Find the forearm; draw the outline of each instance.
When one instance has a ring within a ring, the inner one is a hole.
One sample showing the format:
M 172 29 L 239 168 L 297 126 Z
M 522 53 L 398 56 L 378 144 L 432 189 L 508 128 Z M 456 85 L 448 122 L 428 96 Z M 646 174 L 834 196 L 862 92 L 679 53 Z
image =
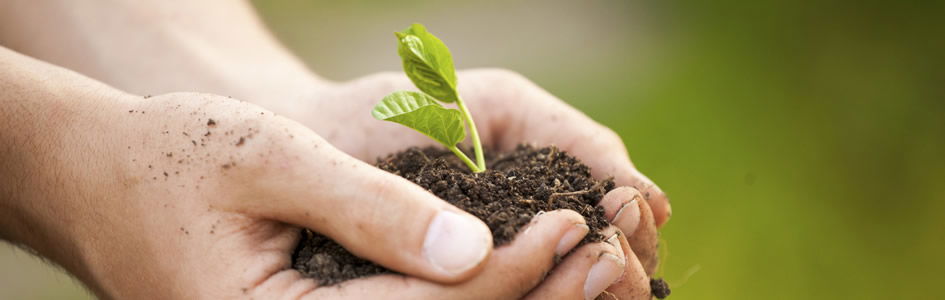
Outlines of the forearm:
M 183 91 L 205 92 L 234 97 L 255 103 L 279 112 L 290 112 L 292 106 L 288 103 L 309 97 L 322 81 L 286 50 L 267 32 L 248 4 L 242 1 L 223 0 L 211 1 L 162 1 L 158 0 L 77 2 L 64 0 L 42 1 L 14 1 L 0 11 L 0 43 L 28 55 L 77 71 L 126 91 L 143 95 Z
M 92 149 L 88 145 L 105 143 L 95 139 L 91 132 L 100 132 L 108 122 L 95 114 L 108 101 L 129 96 L 75 74 L 37 61 L 0 47 L 0 238 L 33 250 L 75 272 L 82 278 L 83 263 L 74 233 L 81 225 L 77 218 L 92 218 L 87 206 L 72 200 L 89 190 L 74 187 L 84 176 L 95 177 L 95 172 L 82 173 L 75 163 L 84 159 L 78 155 L 108 155 Z M 67 149 L 84 149 L 84 153 L 71 152 Z

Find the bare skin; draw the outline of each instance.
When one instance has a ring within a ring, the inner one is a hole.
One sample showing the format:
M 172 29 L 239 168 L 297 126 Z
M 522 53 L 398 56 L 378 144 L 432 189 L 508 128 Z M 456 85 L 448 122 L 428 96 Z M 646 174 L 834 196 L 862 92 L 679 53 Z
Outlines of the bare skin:
M 153 130 L 155 120 L 180 117 L 176 105 L 218 115 L 221 127 L 243 124 L 217 148 L 202 150 L 217 154 L 253 149 L 269 133 L 272 145 L 297 144 L 299 136 L 314 136 L 322 149 L 332 149 L 331 155 L 297 151 L 292 157 L 323 157 L 301 172 L 306 176 L 286 177 L 283 169 L 271 190 L 296 190 L 308 186 L 299 180 L 314 181 L 329 189 L 337 174 L 323 168 L 341 157 L 360 167 L 349 171 L 352 178 L 365 178 L 377 170 L 355 159 L 368 161 L 409 146 L 433 144 L 428 138 L 398 126 L 374 120 L 367 113 L 376 101 L 393 90 L 413 89 L 407 78 L 398 73 L 381 73 L 342 83 L 321 79 L 288 53 L 265 31 L 246 4 L 233 1 L 168 4 L 162 1 L 139 1 L 70 7 L 68 3 L 13 1 L 10 5 L 22 8 L 0 11 L 0 23 L 19 24 L 43 33 L 16 31 L 17 26 L 0 26 L 0 42 L 27 54 L 76 70 L 130 92 L 155 95 L 182 90 L 214 92 L 249 101 L 304 124 L 315 133 L 254 106 L 207 95 L 179 94 L 152 98 L 150 103 L 165 103 L 162 118 L 150 117 L 140 125 Z M 333 236 L 347 246 L 364 243 L 362 255 L 391 268 L 411 275 L 410 281 L 378 279 L 366 280 L 339 290 L 313 288 L 311 281 L 299 279 L 297 273 L 274 272 L 253 280 L 270 283 L 248 288 L 246 296 L 263 290 L 288 296 L 317 295 L 357 295 L 350 290 L 402 292 L 406 287 L 426 286 L 419 293 L 404 292 L 404 296 L 447 291 L 436 282 L 464 282 L 455 288 L 489 286 L 494 295 L 468 294 L 489 298 L 517 298 L 527 294 L 546 300 L 550 295 L 595 295 L 601 291 L 586 291 L 588 274 L 603 252 L 620 253 L 624 272 L 607 291 L 621 299 L 649 299 L 647 275 L 655 271 L 657 228 L 667 221 L 671 211 L 665 194 L 632 166 L 621 138 L 517 74 L 501 70 L 460 71 L 460 91 L 469 104 L 485 144 L 503 151 L 523 142 L 558 145 L 588 163 L 599 177 L 614 176 L 621 188 L 610 193 L 601 204 L 617 230 L 628 234 L 630 243 L 619 233 L 618 243 L 589 245 L 573 253 L 538 286 L 538 278 L 551 267 L 542 261 L 510 259 L 526 252 L 531 259 L 549 253 L 570 227 L 584 221 L 564 212 L 531 225 L 549 227 L 542 241 L 518 238 L 512 246 L 493 250 L 494 258 L 458 274 L 439 274 L 419 260 L 399 257 L 390 249 L 418 249 L 431 216 L 416 225 L 407 220 L 380 221 L 376 218 L 412 210 L 411 206 L 369 209 L 365 214 L 330 214 L 328 223 L 303 213 L 313 208 L 333 212 L 359 211 L 372 205 L 365 203 L 353 210 L 322 204 L 299 204 L 297 199 L 312 198 L 311 191 L 296 191 L 282 203 L 254 200 L 224 211 L 275 228 L 279 249 L 287 253 L 295 239 L 289 226 L 269 224 L 274 220 L 309 227 Z M 277 120 L 300 132 L 287 140 L 272 132 L 251 133 L 246 121 L 230 114 L 245 109 L 254 113 L 236 115 Z M 194 276 L 178 296 L 219 296 L 215 290 L 234 291 L 239 284 L 208 285 Z M 373 189 L 389 198 L 392 190 L 404 190 L 404 200 L 421 192 L 407 182 L 378 175 L 391 181 Z M 168 182 L 180 181 L 174 199 L 191 199 L 182 195 L 202 180 L 186 170 L 179 178 L 170 172 Z M 247 164 L 236 161 L 236 167 L 222 169 L 227 162 L 218 159 L 215 164 L 202 161 L 205 172 L 224 172 L 225 178 L 235 178 Z M 245 186 L 249 180 L 201 184 L 202 194 L 215 185 L 221 194 L 206 197 L 234 199 L 230 185 Z M 351 236 L 347 244 L 340 224 L 360 224 L 377 230 L 367 230 L 370 243 Z M 201 232 L 183 227 L 188 237 L 224 252 L 227 244 Z M 389 228 L 414 228 L 417 237 L 411 242 L 388 241 Z M 182 134 L 175 139 L 138 145 L 141 149 L 176 148 L 176 143 L 191 144 Z M 192 216 L 194 224 L 214 223 L 219 217 L 208 213 Z M 170 217 L 181 217 L 196 208 L 178 204 L 180 211 L 164 209 Z M 166 131 L 199 128 L 200 122 L 181 120 L 181 125 Z M 211 262 L 211 253 L 191 253 L 194 261 Z M 139 190 L 136 195 L 167 194 L 170 189 Z M 273 259 L 263 270 L 284 268 L 287 262 Z M 226 207 L 205 202 L 198 212 Z M 131 132 L 126 139 L 142 139 L 146 132 Z M 126 291 L 141 288 L 131 283 L 115 289 Z M 245 260 L 226 259 L 247 264 L 259 258 L 246 255 Z M 254 191 L 253 199 L 278 197 Z M 493 263 L 503 257 L 520 266 Z M 240 237 L 251 227 L 236 224 Z M 181 244 L 182 249 L 200 249 L 199 245 Z M 368 195 L 346 195 L 350 198 L 378 198 Z M 277 206 L 284 211 L 260 214 Z M 209 97 L 225 104 L 208 105 Z M 100 294 L 111 295 L 113 291 L 99 288 Z M 158 239 L 172 245 L 180 240 Z M 246 177 L 258 182 L 258 173 Z M 264 160 L 268 153 L 253 153 Z M 300 164 L 290 159 L 283 166 Z M 242 136 L 243 146 L 233 148 Z M 56 18 L 35 17 L 52 13 Z M 98 278 L 86 280 L 94 287 Z M 521 277 L 507 278 L 516 271 Z M 246 245 L 260 245 L 258 239 Z
M 331 142 L 348 145 L 339 147 L 357 157 L 368 160 L 399 150 L 405 145 L 430 142 L 415 134 L 406 143 L 385 143 L 396 139 L 384 139 L 397 126 L 373 120 L 366 111 L 383 96 L 395 89 L 411 89 L 405 76 L 395 73 L 377 74 L 342 83 L 325 80 L 309 70 L 268 33 L 247 3 L 238 1 L 214 0 L 189 3 L 169 3 L 165 1 L 116 1 L 112 3 L 86 3 L 77 7 L 70 0 L 48 1 L 4 0 L 10 9 L 0 11 L 0 43 L 20 52 L 82 73 L 129 92 L 144 95 L 153 95 L 181 91 L 198 91 L 230 96 L 254 103 L 299 121 L 329 137 L 335 129 Z M 634 167 L 619 136 L 512 71 L 482 70 L 460 73 L 460 92 L 470 107 L 482 134 L 491 136 L 486 144 L 510 147 L 522 142 L 559 145 L 574 153 L 591 166 L 599 176 L 614 176 L 618 184 L 638 188 L 653 210 L 656 224 L 661 227 L 671 214 L 668 198 L 655 184 Z M 365 132 L 385 129 L 372 135 L 341 135 L 335 127 L 352 121 Z M 320 112 L 325 108 L 332 109 L 336 114 Z
M 454 294 L 455 298 L 519 298 L 536 291 L 554 294 L 564 287 L 542 283 L 545 273 L 587 276 L 589 267 L 602 262 L 618 269 L 625 265 L 617 242 L 590 244 L 576 251 L 595 255 L 570 256 L 564 261 L 578 267 L 552 270 L 552 257 L 571 250 L 577 242 L 561 243 L 566 232 L 585 221 L 573 211 L 559 211 L 541 215 L 510 246 L 492 250 L 486 225 L 405 180 L 379 170 L 341 152 L 309 129 L 251 104 L 208 94 L 179 93 L 146 98 L 123 93 L 81 76 L 0 48 L 0 115 L 7 130 L 0 131 L 0 183 L 0 237 L 34 251 L 59 264 L 82 280 L 100 297 L 108 299 L 197 299 L 260 298 L 319 299 L 412 298 Z M 389 275 L 356 280 L 341 286 L 321 287 L 288 268 L 289 253 L 298 236 L 295 225 L 309 227 L 333 237 L 354 252 L 406 273 L 408 277 Z M 424 228 L 446 210 L 482 228 L 488 252 L 476 264 L 457 273 L 430 267 L 424 253 L 429 250 L 422 230 L 399 230 L 397 235 L 387 234 L 391 228 Z M 622 272 L 610 272 L 602 287 L 617 279 Z M 618 259 L 600 260 L 602 254 Z

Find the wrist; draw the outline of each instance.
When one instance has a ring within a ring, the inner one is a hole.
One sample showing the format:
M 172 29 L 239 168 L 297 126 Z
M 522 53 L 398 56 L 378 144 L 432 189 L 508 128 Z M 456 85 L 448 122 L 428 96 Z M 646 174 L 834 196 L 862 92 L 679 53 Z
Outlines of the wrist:
M 32 56 L 85 74 L 128 92 L 140 95 L 156 95 L 184 91 L 208 93 L 232 97 L 272 109 L 284 114 L 293 114 L 297 109 L 297 104 L 326 81 L 310 70 L 278 42 L 266 29 L 248 4 L 237 1 L 222 3 L 200 2 L 173 3 L 162 1 L 118 1 L 114 3 L 88 3 L 80 10 L 52 1 L 39 3 L 13 2 L 11 8 L 0 11 L 0 29 L 12 24 L 34 28 L 30 36 L 21 32 L 0 30 L 0 39 Z M 81 38 L 83 43 L 69 43 L 74 38 Z M 35 33 L 49 38 L 36 40 Z M 43 18 L 51 14 L 59 18 Z
M 59 264 L 83 278 L 83 254 L 76 234 L 87 220 L 95 218 L 89 202 L 93 190 L 88 187 L 80 188 L 82 181 L 96 175 L 83 173 L 79 164 L 88 163 L 92 157 L 108 157 L 97 144 L 103 142 L 94 135 L 104 131 L 105 125 L 111 123 L 101 109 L 130 96 L 63 69 L 56 68 L 0 47 L 0 117 L 0 210 L 0 238 L 22 246 Z

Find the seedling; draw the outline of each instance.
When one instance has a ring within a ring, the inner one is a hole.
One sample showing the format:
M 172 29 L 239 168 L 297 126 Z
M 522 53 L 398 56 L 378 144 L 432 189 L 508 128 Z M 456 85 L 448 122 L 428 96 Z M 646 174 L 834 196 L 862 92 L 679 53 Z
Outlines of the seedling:
M 458 157 L 475 173 L 483 172 L 486 168 L 482 147 L 476 126 L 466 105 L 456 90 L 457 79 L 451 55 L 445 44 L 431 33 L 421 24 L 415 24 L 403 31 L 394 33 L 398 40 L 398 53 L 402 59 L 404 71 L 418 89 L 423 92 L 397 91 L 386 96 L 373 108 L 372 114 L 376 119 L 395 122 L 418 131 L 444 145 Z M 476 159 L 475 163 L 462 151 L 456 146 L 466 138 L 466 124 L 468 124 Z M 440 102 L 456 104 L 458 110 L 444 107 Z

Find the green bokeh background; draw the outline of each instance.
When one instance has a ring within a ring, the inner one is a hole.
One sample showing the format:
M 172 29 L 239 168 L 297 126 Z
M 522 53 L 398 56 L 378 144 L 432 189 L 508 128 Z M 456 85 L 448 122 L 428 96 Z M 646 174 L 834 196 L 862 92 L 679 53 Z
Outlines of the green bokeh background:
M 945 39 L 945 1 L 479 1 L 254 1 L 273 33 L 321 75 L 340 81 L 378 71 L 399 69 L 392 32 L 414 22 L 423 22 L 451 47 L 459 68 L 502 67 L 516 70 L 622 135 L 637 166 L 664 188 L 672 198 L 674 217 L 663 230 L 665 261 L 661 272 L 675 287 L 671 299 L 941 299 L 937 286 L 945 280 Z M 5 247 L 0 256 L 0 299 L 53 299 L 89 297 L 64 276 L 44 268 L 24 254 Z

